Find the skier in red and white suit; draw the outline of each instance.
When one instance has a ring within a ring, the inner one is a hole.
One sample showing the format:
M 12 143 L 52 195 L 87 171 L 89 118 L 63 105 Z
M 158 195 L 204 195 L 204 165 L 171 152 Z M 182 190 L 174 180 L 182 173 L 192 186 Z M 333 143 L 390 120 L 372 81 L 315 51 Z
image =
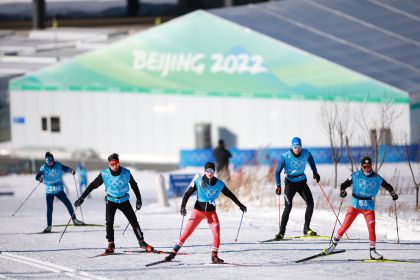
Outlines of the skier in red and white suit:
M 193 186 L 189 187 L 183 197 L 180 213 L 184 216 L 187 214 L 186 209 L 186 205 L 191 194 L 197 191 L 197 200 L 195 204 L 194 209 L 189 219 L 184 231 L 176 243 L 171 253 L 164 259 L 167 261 L 171 261 L 176 255 L 184 243 L 203 219 L 206 219 L 208 223 L 213 235 L 212 254 L 211 259 L 213 263 L 223 263 L 224 261 L 218 257 L 218 250 L 220 243 L 220 226 L 218 217 L 216 211 L 216 206 L 215 201 L 221 193 L 228 197 L 240 207 L 241 211 L 245 212 L 248 210 L 226 186 L 224 182 L 214 176 L 215 170 L 215 164 L 211 162 L 207 162 L 204 167 L 205 175 L 195 181 Z

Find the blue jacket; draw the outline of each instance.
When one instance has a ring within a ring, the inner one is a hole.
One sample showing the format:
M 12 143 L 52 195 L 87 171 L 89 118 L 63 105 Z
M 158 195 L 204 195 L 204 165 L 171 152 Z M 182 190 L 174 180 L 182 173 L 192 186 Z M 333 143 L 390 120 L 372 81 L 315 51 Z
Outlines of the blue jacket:
M 50 167 L 50 166 L 45 163 L 40 167 L 39 171 L 36 175 L 36 180 L 39 180 L 42 176 L 45 187 L 46 194 L 56 194 L 61 191 L 63 191 L 64 185 L 62 177 L 63 177 L 64 173 L 71 173 L 72 169 L 71 168 L 61 164 L 60 162 L 54 162 L 54 165 Z
M 121 173 L 117 176 L 112 175 L 109 168 L 102 170 L 101 173 L 102 179 L 105 186 L 105 190 L 107 194 L 106 199 L 113 202 L 118 203 L 126 202 L 129 198 L 129 186 L 130 178 L 131 174 L 129 170 L 121 166 Z
M 275 172 L 275 176 L 276 184 L 280 186 L 281 180 L 280 174 L 284 168 L 286 174 L 286 179 L 291 182 L 298 182 L 306 180 L 305 169 L 308 162 L 314 174 L 318 172 L 312 154 L 306 149 L 302 149 L 299 157 L 293 154 L 292 150 L 288 151 L 282 155 L 279 161 Z
M 212 186 L 206 183 L 205 184 L 205 188 L 203 188 L 202 183 L 202 176 L 195 181 L 195 185 L 197 186 L 197 200 L 200 202 L 208 202 L 214 205 L 215 205 L 215 201 L 219 196 L 225 186 L 223 182 L 224 181 L 222 181 L 218 179 L 217 180 L 216 184 Z
M 353 197 L 351 203 L 352 207 L 359 209 L 366 210 L 374 210 L 375 208 L 374 198 L 378 193 L 380 188 L 383 181 L 382 177 L 375 173 L 370 176 L 364 175 L 362 170 L 358 170 L 351 175 L 351 178 L 353 186 Z M 367 199 L 359 199 L 355 197 L 365 198 Z

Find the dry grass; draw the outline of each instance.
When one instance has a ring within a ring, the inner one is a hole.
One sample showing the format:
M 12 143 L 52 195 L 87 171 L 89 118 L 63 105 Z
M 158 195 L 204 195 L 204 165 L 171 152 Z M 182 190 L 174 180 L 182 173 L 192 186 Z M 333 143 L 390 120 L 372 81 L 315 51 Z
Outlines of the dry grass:
M 274 169 L 264 166 L 254 166 L 252 167 L 246 167 L 233 174 L 229 180 L 225 182 L 229 189 L 237 196 L 240 201 L 246 205 L 251 202 L 255 205 L 270 207 L 275 207 L 279 196 L 275 195 Z M 392 175 L 388 177 L 387 181 L 393 186 L 395 191 L 400 197 L 397 203 L 398 211 L 398 215 L 408 215 L 408 213 L 415 213 L 415 189 L 410 178 L 402 178 L 398 169 L 395 169 Z M 393 216 L 395 215 L 395 205 L 388 192 L 383 188 L 381 188 L 375 200 L 376 210 L 381 213 L 387 213 Z M 324 177 L 321 182 L 323 188 L 335 210 L 337 211 L 341 201 L 339 194 L 339 188 L 332 188 L 329 183 L 332 179 Z M 312 179 L 308 183 L 314 198 L 314 203 L 315 209 L 331 209 L 320 187 L 316 185 L 311 185 Z M 228 211 L 238 207 L 228 198 L 222 195 L 218 198 L 218 208 Z M 294 207 L 307 207 L 300 195 L 296 195 L 293 201 Z M 348 190 L 348 195 L 343 203 L 343 207 L 350 204 L 351 196 L 351 190 Z
M 268 170 L 264 167 L 257 166 L 252 168 L 242 168 L 232 176 L 229 181 L 225 182 L 228 187 L 238 198 L 241 202 L 245 204 L 252 201 L 260 205 L 270 206 L 271 203 L 266 204 L 267 200 L 272 201 L 272 205 L 275 205 L 275 194 L 274 196 L 275 184 L 273 181 L 274 176 L 272 173 L 275 171 Z M 230 199 L 224 196 L 220 196 L 218 200 L 218 208 L 228 211 L 237 207 Z M 272 195 L 267 194 L 269 190 Z

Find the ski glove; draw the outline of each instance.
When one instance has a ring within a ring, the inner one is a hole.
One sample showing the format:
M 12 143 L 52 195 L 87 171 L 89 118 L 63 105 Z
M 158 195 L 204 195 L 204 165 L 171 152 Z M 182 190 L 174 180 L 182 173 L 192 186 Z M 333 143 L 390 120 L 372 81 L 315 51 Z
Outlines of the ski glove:
M 242 212 L 246 213 L 247 211 L 247 207 L 245 205 L 241 204 L 240 203 L 239 207 Z
M 40 183 L 43 183 L 43 176 L 40 176 L 38 180 Z
M 316 181 L 318 184 L 320 180 L 320 175 L 317 173 L 316 172 L 313 176 L 313 177 Z
M 277 185 L 277 187 L 275 191 L 275 192 L 277 195 L 281 195 L 281 185 Z
M 137 198 L 136 205 L 136 209 L 139 210 L 140 210 L 142 206 L 142 201 L 140 197 L 138 200 Z
M 81 198 L 77 199 L 74 203 L 74 206 L 77 207 L 81 206 L 83 204 L 84 200 L 83 198 Z
M 390 192 L 390 193 L 392 197 L 392 198 L 394 201 L 398 199 L 398 195 L 393 191 Z
M 77 173 L 76 172 L 75 170 L 71 170 L 73 171 L 71 172 L 73 176 Z
M 186 208 L 185 207 L 181 207 L 180 212 L 182 216 L 186 216 L 187 214 Z
M 345 198 L 347 196 L 347 192 L 345 190 L 341 190 L 340 193 L 340 197 Z

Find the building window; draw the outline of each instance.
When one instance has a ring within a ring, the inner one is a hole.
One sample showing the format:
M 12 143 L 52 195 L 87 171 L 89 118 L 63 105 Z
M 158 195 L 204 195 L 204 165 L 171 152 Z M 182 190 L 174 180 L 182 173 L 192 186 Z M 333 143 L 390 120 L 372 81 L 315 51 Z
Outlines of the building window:
M 371 144 L 372 146 L 376 146 L 377 145 L 379 140 L 378 138 L 376 129 L 371 129 L 370 132 L 370 136 Z
M 48 129 L 48 124 L 47 119 L 46 117 L 42 117 L 41 119 L 42 131 L 47 131 Z
M 372 144 L 373 145 L 381 145 L 379 144 L 386 145 L 392 145 L 392 133 L 391 129 L 387 128 L 381 128 L 383 129 L 379 129 L 379 136 L 377 130 L 373 129 L 370 130 L 370 136 Z
M 392 145 L 392 133 L 390 129 L 388 128 L 384 128 L 380 130 L 380 135 L 381 143 L 387 145 Z
M 51 124 L 51 132 L 60 132 L 60 118 L 58 117 L 52 117 L 50 118 Z

